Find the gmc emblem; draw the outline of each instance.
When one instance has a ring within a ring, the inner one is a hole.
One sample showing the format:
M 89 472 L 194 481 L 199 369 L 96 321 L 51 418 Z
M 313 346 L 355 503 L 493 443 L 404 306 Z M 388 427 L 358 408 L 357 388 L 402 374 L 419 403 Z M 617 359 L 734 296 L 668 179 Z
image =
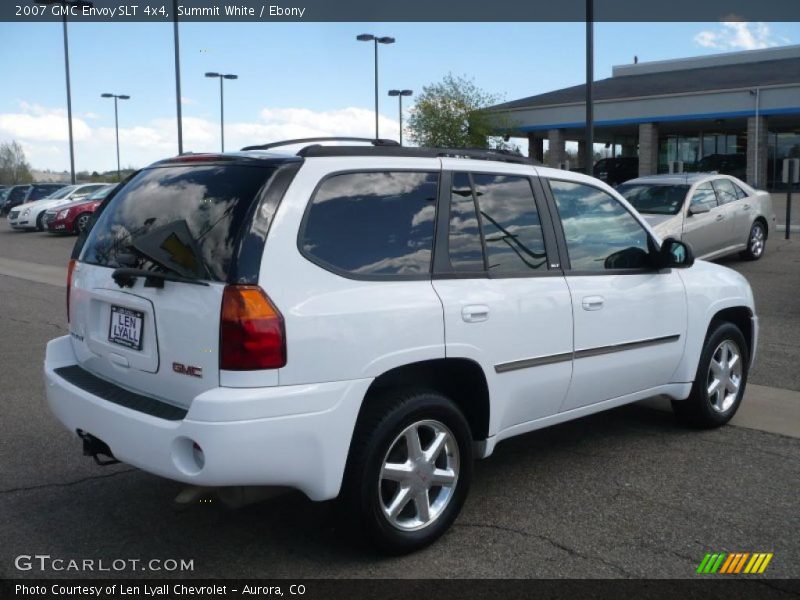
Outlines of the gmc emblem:
M 189 365 L 189 366 L 177 362 L 173 362 L 172 365 L 173 371 L 177 373 L 194 377 L 202 378 L 202 368 L 194 366 Z

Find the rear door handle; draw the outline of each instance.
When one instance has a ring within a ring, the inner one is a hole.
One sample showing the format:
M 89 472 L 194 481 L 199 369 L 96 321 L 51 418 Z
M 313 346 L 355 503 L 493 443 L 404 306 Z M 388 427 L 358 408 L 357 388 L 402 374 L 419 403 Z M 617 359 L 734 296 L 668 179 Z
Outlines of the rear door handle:
M 582 309 L 589 311 L 594 311 L 602 309 L 604 305 L 604 298 L 601 296 L 589 296 L 582 299 Z
M 485 305 L 468 305 L 462 308 L 462 318 L 466 323 L 471 323 L 487 321 L 489 317 L 489 307 Z
M 718 214 L 716 218 L 716 221 L 721 221 L 726 217 L 722 214 Z
M 744 210 L 748 210 L 752 207 L 748 204 L 745 204 L 743 207 Z

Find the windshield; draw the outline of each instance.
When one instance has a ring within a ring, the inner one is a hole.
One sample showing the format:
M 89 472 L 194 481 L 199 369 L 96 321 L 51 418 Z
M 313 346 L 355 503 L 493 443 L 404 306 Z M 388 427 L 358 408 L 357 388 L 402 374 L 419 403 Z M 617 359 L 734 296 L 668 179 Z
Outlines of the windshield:
M 101 188 L 92 192 L 82 199 L 84 201 L 89 201 L 100 200 L 104 198 L 110 194 L 110 192 L 117 186 L 111 185 Z
M 70 194 L 74 190 L 76 186 L 66 186 L 56 191 L 47 198 L 50 199 L 60 199 L 64 198 Z
M 141 251 L 144 246 L 152 246 L 157 238 L 160 250 L 174 257 L 190 246 L 192 252 L 203 261 L 197 272 L 207 273 L 208 278 L 217 281 L 226 281 L 236 242 L 250 208 L 260 189 L 274 171 L 270 166 L 204 165 L 160 167 L 143 170 L 126 184 L 111 200 L 93 227 L 85 244 L 82 260 L 88 263 L 115 268 L 122 267 L 151 268 L 164 261 L 147 259 Z M 131 264 L 131 255 L 136 255 L 136 265 Z M 158 237 L 160 233 L 166 234 L 162 240 Z M 181 231 L 174 230 L 179 224 Z
M 617 191 L 627 199 L 639 213 L 648 214 L 673 215 L 678 214 L 683 204 L 690 185 L 643 184 L 624 184 L 617 187 Z

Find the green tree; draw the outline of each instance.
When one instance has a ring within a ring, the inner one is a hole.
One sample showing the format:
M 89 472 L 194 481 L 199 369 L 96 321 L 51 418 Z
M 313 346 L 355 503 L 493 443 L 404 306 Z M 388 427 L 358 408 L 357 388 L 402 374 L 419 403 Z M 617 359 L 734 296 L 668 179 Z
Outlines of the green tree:
M 19 143 L 15 141 L 0 143 L 0 183 L 7 185 L 30 183 L 33 179 L 30 168 L 30 164 L 27 161 L 23 150 Z
M 448 74 L 442 81 L 424 87 L 410 112 L 407 128 L 410 140 L 419 146 L 432 147 L 511 149 L 501 138 L 491 135 L 501 128 L 493 117 L 483 110 L 499 101 L 498 97 L 479 88 L 472 80 L 465 77 Z

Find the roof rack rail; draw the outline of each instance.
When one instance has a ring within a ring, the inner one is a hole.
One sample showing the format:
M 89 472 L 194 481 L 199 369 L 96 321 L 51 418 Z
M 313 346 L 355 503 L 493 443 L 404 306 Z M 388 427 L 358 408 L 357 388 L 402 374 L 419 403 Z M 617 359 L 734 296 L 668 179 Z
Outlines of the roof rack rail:
M 319 142 L 328 141 L 363 142 L 368 142 L 375 147 L 399 147 L 399 143 L 393 140 L 377 138 L 345 137 L 321 137 L 303 138 L 286 140 L 260 145 L 249 146 L 242 148 L 242 151 L 259 150 L 266 150 L 278 147 L 300 144 L 311 144 Z
M 306 157 L 361 156 L 425 157 L 434 158 L 465 158 L 531 165 L 536 165 L 541 163 L 530 158 L 515 154 L 506 150 L 497 150 L 474 148 L 443 148 L 391 146 L 334 146 L 310 145 L 297 152 L 297 156 Z

